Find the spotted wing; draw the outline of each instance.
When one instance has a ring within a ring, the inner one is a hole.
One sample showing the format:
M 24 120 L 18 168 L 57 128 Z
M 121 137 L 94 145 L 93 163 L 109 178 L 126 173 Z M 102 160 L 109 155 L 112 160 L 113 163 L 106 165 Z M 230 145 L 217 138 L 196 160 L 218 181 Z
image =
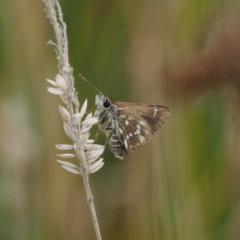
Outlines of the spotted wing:
M 150 140 L 152 136 L 166 121 L 170 115 L 170 110 L 168 107 L 160 105 L 154 105 L 140 104 L 120 102 L 113 103 L 118 107 L 119 111 L 118 119 L 119 125 L 119 131 L 122 131 L 121 135 L 123 146 L 123 148 L 127 154 L 128 153 L 136 151 L 140 149 Z

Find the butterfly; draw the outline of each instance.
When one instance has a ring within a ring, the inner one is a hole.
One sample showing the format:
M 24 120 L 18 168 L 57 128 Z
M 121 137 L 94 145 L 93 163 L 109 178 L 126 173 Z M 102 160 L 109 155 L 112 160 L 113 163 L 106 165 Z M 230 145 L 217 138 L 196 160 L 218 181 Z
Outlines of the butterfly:
M 98 119 L 99 129 L 104 132 L 107 137 L 107 141 L 109 145 L 110 149 L 117 158 L 123 159 L 123 152 L 128 153 L 134 152 L 142 148 L 152 137 L 155 132 L 166 122 L 170 115 L 170 108 L 166 106 L 160 105 L 139 104 L 135 103 L 113 101 L 109 98 L 105 96 L 95 87 L 89 82 L 81 75 L 79 76 L 97 90 L 100 94 L 96 95 L 95 103 L 96 105 L 96 109 L 94 114 Z
M 107 97 L 102 94 L 98 94 L 95 101 L 96 107 L 95 115 L 98 119 L 99 128 L 106 134 L 109 146 L 114 155 L 118 158 L 123 159 L 123 152 L 128 153 L 134 152 L 142 148 L 152 137 L 155 132 L 166 122 L 170 115 L 170 108 L 166 106 L 160 105 L 139 104 L 135 103 L 121 102 L 115 102 L 111 100 Z

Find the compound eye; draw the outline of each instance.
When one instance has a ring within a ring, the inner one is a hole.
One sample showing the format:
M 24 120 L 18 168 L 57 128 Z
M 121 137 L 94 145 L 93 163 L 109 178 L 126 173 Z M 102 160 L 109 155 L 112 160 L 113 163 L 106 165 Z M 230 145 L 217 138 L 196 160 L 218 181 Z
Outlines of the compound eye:
M 111 104 L 108 98 L 104 101 L 103 105 L 105 108 L 109 108 Z

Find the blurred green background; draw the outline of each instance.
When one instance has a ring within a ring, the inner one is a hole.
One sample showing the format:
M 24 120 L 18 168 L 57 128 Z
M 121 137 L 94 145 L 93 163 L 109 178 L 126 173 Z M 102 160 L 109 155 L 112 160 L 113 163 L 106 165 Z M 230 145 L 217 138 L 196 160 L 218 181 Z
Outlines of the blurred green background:
M 90 0 L 60 0 L 68 30 L 70 61 L 73 67 L 80 103 L 89 98 L 89 108 L 94 107 L 95 90 L 77 77 L 80 72 L 106 95 L 122 101 L 162 104 L 172 107 L 172 115 L 166 124 L 142 150 L 126 157 L 124 161 L 116 160 L 108 148 L 104 153 L 105 163 L 104 167 L 90 178 L 103 240 L 240 240 L 240 69 L 240 29 L 239 4 L 233 0 L 148 0 L 142 1 L 130 0 Z M 65 172 L 56 161 L 58 152 L 54 145 L 60 143 L 71 143 L 63 133 L 61 120 L 57 108 L 60 100 L 46 91 L 47 85 L 46 78 L 53 79 L 58 71 L 56 57 L 53 46 L 45 44 L 50 40 L 56 41 L 53 30 L 43 10 L 45 5 L 39 0 L 0 0 L 0 239 L 21 240 L 31 239 L 42 240 L 94 240 L 95 237 L 81 177 Z M 97 142 L 104 143 L 104 137 L 100 137 Z

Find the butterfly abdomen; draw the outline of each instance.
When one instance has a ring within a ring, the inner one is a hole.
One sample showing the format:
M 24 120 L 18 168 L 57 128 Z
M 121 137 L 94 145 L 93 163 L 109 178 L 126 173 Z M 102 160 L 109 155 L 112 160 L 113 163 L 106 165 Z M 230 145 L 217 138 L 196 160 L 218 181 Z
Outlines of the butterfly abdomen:
M 123 142 L 121 141 L 121 137 L 118 136 L 115 131 L 113 131 L 110 138 L 109 139 L 109 146 L 111 150 L 114 154 L 117 157 L 121 159 L 123 159 L 122 155 L 123 147 Z

